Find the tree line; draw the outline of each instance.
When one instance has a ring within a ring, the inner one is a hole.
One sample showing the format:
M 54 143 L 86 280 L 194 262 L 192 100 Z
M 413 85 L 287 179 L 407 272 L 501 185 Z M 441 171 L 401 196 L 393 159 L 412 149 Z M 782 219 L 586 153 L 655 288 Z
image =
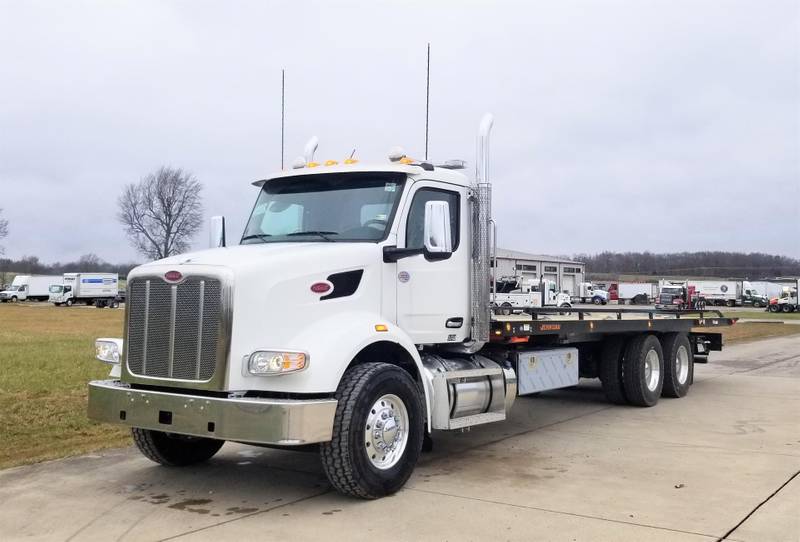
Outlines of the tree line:
M 115 264 L 104 261 L 94 254 L 85 254 L 75 261 L 67 262 L 43 263 L 37 256 L 26 256 L 19 259 L 0 258 L 0 282 L 7 282 L 5 275 L 18 274 L 53 275 L 58 275 L 68 272 L 103 272 L 118 273 L 121 278 L 125 278 L 130 270 L 140 264 L 133 262 Z
M 701 251 L 697 252 L 664 253 L 660 254 L 648 252 L 604 252 L 592 255 L 580 254 L 573 256 L 578 261 L 585 262 L 587 273 L 607 273 L 649 275 L 655 276 L 672 275 L 700 277 L 717 277 L 751 279 L 800 275 L 800 260 L 784 256 L 758 253 L 725 252 L 719 251 Z

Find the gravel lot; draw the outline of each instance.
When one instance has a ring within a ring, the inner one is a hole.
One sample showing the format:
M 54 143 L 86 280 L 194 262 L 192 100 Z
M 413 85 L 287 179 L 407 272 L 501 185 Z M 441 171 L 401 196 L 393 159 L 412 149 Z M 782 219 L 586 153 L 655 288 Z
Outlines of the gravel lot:
M 662 401 L 650 410 L 606 404 L 598 386 L 591 380 L 575 388 L 518 399 L 512 420 L 455 434 L 436 434 L 434 451 L 425 455 L 405 490 L 392 497 L 366 503 L 342 497 L 329 488 L 315 454 L 286 452 L 229 444 L 206 466 L 169 470 L 154 465 L 130 448 L 0 471 L 0 533 L 3 540 L 275 540 L 636 540 L 730 540 L 758 542 L 799 540 L 800 521 L 800 336 L 732 346 L 712 357 L 712 364 L 697 366 L 695 384 L 686 399 Z

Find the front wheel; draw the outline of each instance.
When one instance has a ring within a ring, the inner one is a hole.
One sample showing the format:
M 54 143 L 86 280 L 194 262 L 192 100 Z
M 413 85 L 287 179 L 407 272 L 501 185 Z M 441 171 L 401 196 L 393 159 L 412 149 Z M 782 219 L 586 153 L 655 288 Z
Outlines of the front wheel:
M 187 466 L 208 460 L 216 454 L 223 445 L 225 441 L 200 437 L 193 437 L 145 429 L 133 428 L 132 433 L 134 442 L 142 454 L 149 459 L 164 466 Z
M 768 312 L 774 313 L 778 313 L 779 312 L 779 308 L 778 305 L 774 304 L 773 305 L 769 305 L 768 310 Z
M 67 299 L 66 303 L 65 301 L 66 306 L 71 307 L 73 304 L 73 300 L 71 299 Z
M 603 300 L 601 298 L 597 297 L 596 297 L 594 298 L 593 299 L 593 304 L 595 305 L 599 305 L 603 304 Z
M 334 420 L 332 441 L 320 444 L 320 453 L 324 470 L 332 486 L 343 494 L 366 499 L 373 499 L 394 493 L 402 487 L 410 476 L 418 460 L 422 445 L 424 428 L 423 410 L 418 389 L 410 375 L 399 367 L 385 363 L 369 363 L 356 366 L 346 371 L 335 394 L 338 403 Z

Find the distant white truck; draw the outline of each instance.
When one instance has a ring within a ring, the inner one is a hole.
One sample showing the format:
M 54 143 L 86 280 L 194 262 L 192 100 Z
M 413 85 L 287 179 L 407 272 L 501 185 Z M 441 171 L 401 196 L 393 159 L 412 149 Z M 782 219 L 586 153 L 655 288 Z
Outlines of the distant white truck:
M 70 306 L 76 303 L 82 303 L 89 305 L 119 307 L 118 273 L 64 273 L 63 278 L 59 276 L 59 283 L 51 286 L 49 292 L 49 300 L 57 306 L 65 305 Z
M 572 302 L 588 303 L 587 302 L 597 305 L 604 305 L 608 303 L 609 299 L 609 292 L 601 288 L 595 286 L 590 282 L 582 282 L 579 286 L 577 295 L 572 296 Z
M 725 305 L 729 307 L 740 305 L 751 305 L 757 308 L 768 306 L 768 298 L 762 294 L 748 281 L 688 280 L 689 287 L 694 287 L 697 296 L 701 299 L 705 301 L 706 305 Z
M 539 282 L 529 282 L 517 277 L 503 277 L 497 283 L 500 288 L 492 296 L 492 305 L 499 308 L 500 313 L 509 314 L 515 310 L 527 308 L 538 308 L 550 306 L 568 308 L 572 306 L 569 294 L 558 292 L 557 286 L 554 281 L 546 279 Z
M 29 300 L 34 301 L 47 301 L 49 298 L 49 288 L 51 284 L 56 284 L 61 282 L 61 277 L 58 275 L 17 275 L 13 280 L 11 285 L 0 293 L 0 301 L 5 302 L 13 302 Z

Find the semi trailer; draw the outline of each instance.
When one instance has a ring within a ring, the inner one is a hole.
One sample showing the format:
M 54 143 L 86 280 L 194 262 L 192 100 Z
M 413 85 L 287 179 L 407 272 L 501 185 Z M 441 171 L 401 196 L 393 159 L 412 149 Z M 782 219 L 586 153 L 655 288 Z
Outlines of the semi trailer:
M 5 302 L 15 302 L 28 300 L 33 301 L 46 301 L 49 297 L 49 288 L 51 284 L 60 282 L 61 277 L 57 275 L 18 275 L 14 277 L 11 285 L 2 291 L 0 291 L 0 301 Z
M 90 382 L 88 415 L 93 420 L 130 426 L 137 448 L 149 459 L 166 466 L 188 465 L 210 459 L 226 441 L 289 449 L 317 448 L 329 483 L 343 494 L 371 500 L 397 491 L 408 480 L 424 447 L 430 448 L 437 431 L 458 431 L 506 420 L 516 397 L 578 384 L 580 378 L 599 378 L 609 401 L 652 408 L 661 398 L 686 396 L 693 381 L 693 366 L 723 346 L 718 328 L 734 321 L 712 312 L 662 314 L 654 310 L 627 311 L 601 308 L 563 310 L 557 307 L 528 307 L 522 314 L 496 315 L 491 303 L 494 226 L 489 161 L 489 136 L 493 121 L 490 115 L 481 120 L 475 179 L 465 176 L 460 160 L 437 164 L 413 159 L 394 148 L 387 163 L 364 164 L 355 160 L 315 162 L 316 140 L 312 139 L 292 168 L 255 182 L 259 193 L 239 244 L 226 247 L 223 218 L 212 218 L 211 249 L 158 260 L 135 268 L 128 277 L 123 338 L 100 338 L 95 342 L 96 358 L 112 365 L 109 379 Z
M 617 300 L 619 304 L 648 304 L 657 297 L 658 289 L 654 283 L 638 282 L 620 282 L 612 284 L 613 291 L 612 298 Z

